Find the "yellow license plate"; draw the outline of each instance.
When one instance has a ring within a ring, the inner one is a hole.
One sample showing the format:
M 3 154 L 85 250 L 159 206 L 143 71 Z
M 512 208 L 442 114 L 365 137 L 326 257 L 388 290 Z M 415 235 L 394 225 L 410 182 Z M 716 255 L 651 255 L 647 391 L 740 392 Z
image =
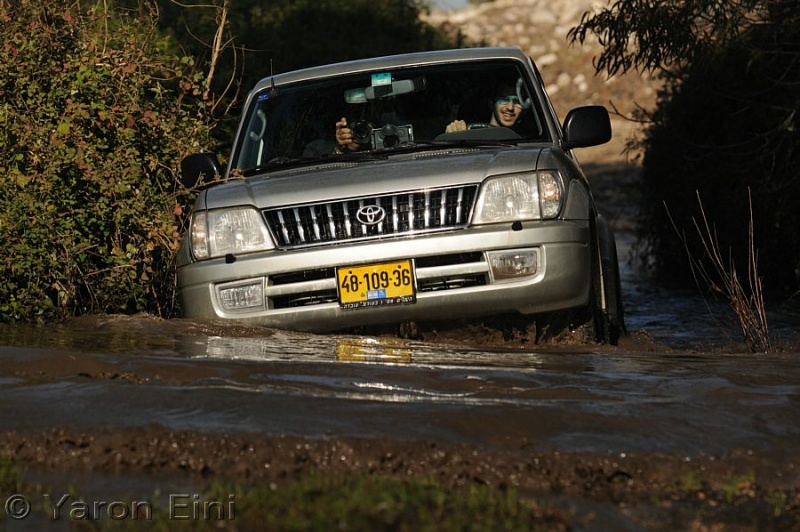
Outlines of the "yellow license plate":
M 376 306 L 415 303 L 416 293 L 413 269 L 411 260 L 397 261 L 359 266 L 341 267 L 337 269 L 337 278 L 340 307 L 347 309 L 363 308 Z

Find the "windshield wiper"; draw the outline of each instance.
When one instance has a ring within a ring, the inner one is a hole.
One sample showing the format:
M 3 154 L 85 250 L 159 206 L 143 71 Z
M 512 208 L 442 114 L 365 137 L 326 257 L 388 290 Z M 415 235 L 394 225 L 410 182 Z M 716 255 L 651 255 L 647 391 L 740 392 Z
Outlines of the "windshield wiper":
M 388 155 L 372 152 L 351 152 L 353 153 L 335 154 L 325 154 L 320 156 L 299 158 L 277 157 L 272 159 L 261 165 L 241 171 L 244 177 L 249 177 L 268 170 L 281 170 L 307 166 L 333 164 L 339 163 L 343 161 L 352 162 L 362 162 L 380 160 L 385 160 Z
M 364 151 L 346 152 L 334 155 L 332 159 L 327 162 L 335 162 L 338 160 L 344 160 L 358 162 L 363 162 L 381 160 L 387 159 L 386 150 L 382 150 L 378 151 Z
M 278 157 L 272 159 L 263 164 L 242 171 L 243 176 L 248 177 L 269 170 L 289 168 L 327 162 L 332 162 L 332 155 L 325 155 L 311 158 L 300 158 Z
M 481 147 L 492 147 L 515 148 L 519 148 L 518 142 L 515 138 L 513 142 L 508 141 L 485 139 L 456 139 L 458 140 L 442 141 L 438 141 L 438 146 L 447 146 L 452 147 L 456 146 Z

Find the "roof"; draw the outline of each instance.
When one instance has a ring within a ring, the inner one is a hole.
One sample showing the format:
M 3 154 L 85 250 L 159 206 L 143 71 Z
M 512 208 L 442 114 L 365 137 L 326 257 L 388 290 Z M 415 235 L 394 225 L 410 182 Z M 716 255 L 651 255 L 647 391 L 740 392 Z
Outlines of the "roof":
M 508 59 L 527 61 L 527 56 L 517 47 L 484 47 L 482 48 L 466 48 L 417 52 L 378 57 L 354 60 L 306 68 L 263 78 L 254 87 L 255 91 L 269 86 L 295 82 L 304 80 L 331 77 L 347 73 L 374 70 L 384 68 L 389 69 L 417 65 L 479 60 Z

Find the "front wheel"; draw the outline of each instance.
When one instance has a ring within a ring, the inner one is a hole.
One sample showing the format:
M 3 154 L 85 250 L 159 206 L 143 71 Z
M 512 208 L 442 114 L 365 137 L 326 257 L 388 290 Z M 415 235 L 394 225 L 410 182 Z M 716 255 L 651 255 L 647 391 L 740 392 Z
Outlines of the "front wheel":
M 604 274 L 598 253 L 592 253 L 592 279 L 587 303 L 582 307 L 569 311 L 561 311 L 537 315 L 535 320 L 536 328 L 536 343 L 577 344 L 597 343 L 617 345 L 620 337 L 626 334 L 623 317 L 619 287 L 619 270 L 616 261 L 615 254 L 606 261 L 607 267 Z
M 625 326 L 621 292 L 620 273 L 614 235 L 601 216 L 597 216 L 593 220 L 590 232 L 593 238 L 590 242 L 591 254 L 591 265 L 590 270 L 591 280 L 588 299 L 584 306 L 571 310 L 538 315 L 536 319 L 536 342 L 566 340 L 573 342 L 617 345 L 621 336 L 628 335 Z

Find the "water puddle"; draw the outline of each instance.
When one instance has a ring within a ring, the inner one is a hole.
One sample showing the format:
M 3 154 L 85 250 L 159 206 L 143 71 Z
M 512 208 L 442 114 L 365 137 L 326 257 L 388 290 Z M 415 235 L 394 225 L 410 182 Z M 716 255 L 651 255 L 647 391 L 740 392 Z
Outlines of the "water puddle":
M 140 426 L 155 422 L 171 428 L 207 431 L 254 431 L 269 434 L 317 437 L 342 436 L 432 440 L 495 447 L 525 444 L 541 449 L 719 453 L 739 447 L 773 450 L 796 445 L 800 434 L 800 369 L 793 354 L 764 355 L 730 352 L 692 352 L 667 348 L 634 351 L 621 347 L 501 349 L 409 341 L 396 338 L 310 334 L 137 316 L 84 318 L 52 327 L 7 326 L 0 329 L 0 390 L 0 427 L 37 430 L 60 425 L 77 427 Z

